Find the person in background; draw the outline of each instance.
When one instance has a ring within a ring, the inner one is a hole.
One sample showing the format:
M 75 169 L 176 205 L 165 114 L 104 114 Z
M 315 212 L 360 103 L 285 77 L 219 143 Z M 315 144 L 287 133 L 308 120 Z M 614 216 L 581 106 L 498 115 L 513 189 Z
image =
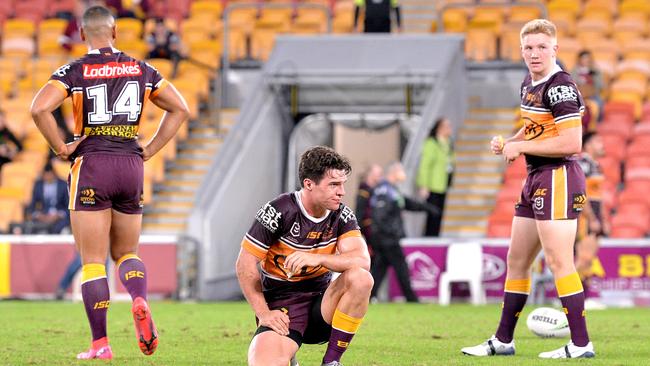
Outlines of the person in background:
M 411 288 L 409 271 L 404 254 L 400 245 L 400 240 L 406 236 L 401 214 L 402 210 L 419 211 L 427 211 L 432 214 L 436 213 L 437 209 L 430 205 L 416 201 L 402 195 L 397 186 L 406 180 L 406 175 L 401 162 L 393 162 L 386 169 L 385 179 L 378 184 L 373 191 L 370 203 L 371 207 L 371 226 L 374 254 L 371 271 L 374 281 L 371 298 L 375 298 L 389 266 L 395 270 L 403 294 L 408 302 L 418 302 L 418 297 Z
M 5 164 L 11 162 L 18 152 L 22 151 L 22 144 L 11 131 L 7 126 L 7 122 L 5 112 L 2 110 L 0 110 L 0 168 Z
M 453 169 L 453 154 L 451 140 L 452 130 L 450 121 L 444 117 L 437 120 L 423 146 L 416 182 L 418 189 L 419 196 L 438 209 L 438 213 L 434 215 L 428 215 L 426 223 L 425 236 L 439 237 L 440 233 L 442 216 L 444 209 L 447 190 L 451 180 Z
M 364 33 L 391 33 L 391 23 L 390 10 L 393 9 L 395 13 L 395 18 L 398 32 L 402 31 L 400 8 L 397 0 L 355 0 L 354 27 L 353 29 L 357 30 L 358 20 L 360 15 L 361 7 L 365 7 L 364 26 Z
M 176 63 L 180 58 L 184 57 L 184 53 L 181 41 L 177 34 L 166 27 L 164 19 L 158 18 L 156 20 L 155 27 L 151 33 L 146 36 L 146 40 L 148 49 L 148 54 L 147 58 L 160 58 L 172 60 Z
M 599 245 L 599 238 L 609 234 L 609 216 L 602 203 L 604 175 L 597 160 L 605 155 L 604 146 L 601 138 L 597 133 L 589 132 L 583 135 L 583 151 L 578 162 L 586 177 L 586 190 L 587 202 L 584 207 L 583 213 L 578 220 L 578 232 L 576 240 L 576 268 L 582 280 L 583 288 L 587 289 L 592 275 L 592 262 L 597 256 Z M 587 298 L 588 291 L 585 291 L 585 308 L 599 309 L 605 306 L 594 299 Z
M 601 72 L 595 64 L 593 54 L 588 50 L 584 50 L 579 53 L 577 64 L 571 74 L 576 83 L 579 87 L 579 89 L 586 101 L 593 101 L 596 105 L 591 108 L 592 120 L 600 120 L 601 113 L 603 109 L 604 103 L 601 97 L 601 93 L 603 88 L 603 77 Z
M 67 209 L 68 200 L 68 192 L 66 182 L 56 176 L 51 163 L 48 162 L 45 167 L 41 178 L 34 183 L 32 200 L 28 208 L 28 214 L 30 218 L 26 225 L 26 234 L 44 231 L 50 234 L 60 234 L 62 230 L 70 225 L 69 213 Z
M 372 259 L 371 226 L 371 217 L 370 200 L 374 187 L 381 181 L 383 174 L 383 168 L 378 164 L 371 164 L 363 174 L 363 178 L 358 188 L 356 200 L 355 213 L 362 233 L 366 240 Z

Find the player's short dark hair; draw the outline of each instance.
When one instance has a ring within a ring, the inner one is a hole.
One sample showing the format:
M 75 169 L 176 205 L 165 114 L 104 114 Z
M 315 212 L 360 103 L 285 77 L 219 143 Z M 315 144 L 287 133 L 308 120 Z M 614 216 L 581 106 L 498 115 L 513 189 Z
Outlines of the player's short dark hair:
M 582 142 L 583 146 L 587 145 L 591 139 L 597 136 L 597 132 L 591 131 L 584 133 L 582 137 Z
M 82 25 L 86 25 L 92 21 L 98 19 L 112 18 L 114 16 L 109 9 L 103 6 L 97 5 L 88 8 L 84 12 L 82 18 Z
M 317 146 L 309 149 L 302 154 L 299 165 L 299 178 L 302 186 L 305 179 L 309 179 L 318 184 L 325 175 L 328 170 L 341 170 L 345 171 L 346 175 L 350 174 L 352 170 L 349 160 L 335 151 L 335 150 L 329 147 L 321 146 Z

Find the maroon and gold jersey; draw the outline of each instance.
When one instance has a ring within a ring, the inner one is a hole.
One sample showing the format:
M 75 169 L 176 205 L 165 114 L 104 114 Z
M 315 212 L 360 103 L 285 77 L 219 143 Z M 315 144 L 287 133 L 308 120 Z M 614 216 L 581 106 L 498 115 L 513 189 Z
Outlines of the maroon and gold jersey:
M 68 96 L 72 97 L 75 137 L 88 136 L 76 149 L 75 156 L 91 152 L 130 154 L 141 154 L 140 149 L 136 141 L 141 114 L 146 101 L 154 96 L 168 84 L 155 68 L 145 62 L 137 60 L 113 48 L 94 49 L 79 59 L 62 66 L 53 73 L 48 83 L 58 88 Z
M 585 109 L 583 99 L 570 75 L 556 65 L 552 73 L 540 81 L 533 81 L 529 73 L 521 85 L 521 116 L 525 130 L 525 140 L 539 140 L 559 136 L 559 130 L 582 126 L 582 115 Z M 526 160 L 529 170 L 545 165 L 561 163 L 570 160 L 570 157 L 553 158 L 537 156 L 526 154 Z
M 299 191 L 291 193 L 286 193 L 267 203 L 259 209 L 253 224 L 243 239 L 241 244 L 244 249 L 261 260 L 262 280 L 264 290 L 269 290 L 269 283 L 274 287 L 311 280 L 324 289 L 329 281 L 329 270 L 323 266 L 311 267 L 305 267 L 298 273 L 288 273 L 284 266 L 284 261 L 287 256 L 296 251 L 301 251 L 320 254 L 336 254 L 338 240 L 354 236 L 361 237 L 360 230 L 355 216 L 352 210 L 343 204 L 335 211 L 328 211 L 322 218 L 316 218 L 309 215 L 302 204 Z M 322 276 L 326 280 L 319 283 L 317 279 Z

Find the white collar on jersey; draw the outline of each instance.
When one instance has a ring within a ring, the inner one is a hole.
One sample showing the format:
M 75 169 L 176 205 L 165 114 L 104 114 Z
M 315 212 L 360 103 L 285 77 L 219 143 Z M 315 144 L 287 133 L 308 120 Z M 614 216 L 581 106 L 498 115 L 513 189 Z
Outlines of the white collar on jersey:
M 297 202 L 303 215 L 309 219 L 311 221 L 315 223 L 319 223 L 325 220 L 328 216 L 330 212 L 330 210 L 326 210 L 325 214 L 321 217 L 320 218 L 316 218 L 310 215 L 305 208 L 302 202 L 301 197 L 301 191 L 295 191 L 294 194 Z
M 550 73 L 543 78 L 537 81 L 531 81 L 531 86 L 535 87 L 536 86 L 541 84 L 547 81 L 553 75 L 558 72 L 563 71 L 561 67 L 556 63 L 554 67 Z
M 99 49 L 92 49 L 86 54 L 100 54 Z M 113 47 L 111 47 L 112 52 L 115 53 L 121 52 L 121 51 Z

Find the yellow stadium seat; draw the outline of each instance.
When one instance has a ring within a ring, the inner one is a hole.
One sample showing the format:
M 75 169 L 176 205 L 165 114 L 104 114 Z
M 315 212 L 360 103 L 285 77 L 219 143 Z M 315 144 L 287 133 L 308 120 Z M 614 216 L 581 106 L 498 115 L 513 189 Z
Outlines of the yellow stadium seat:
M 277 32 L 288 32 L 290 27 L 291 19 L 292 9 L 274 9 L 264 9 L 262 12 L 260 17 L 256 20 L 254 29 L 268 29 L 273 30 Z
M 628 102 L 634 104 L 634 111 L 635 119 L 638 119 L 641 115 L 642 101 L 645 97 L 634 92 L 617 91 L 615 92 L 611 92 L 609 97 L 609 101 L 616 102 Z
M 38 46 L 38 53 L 39 57 L 54 57 L 63 58 L 65 55 L 65 51 L 57 41 L 39 41 Z
M 470 21 L 470 27 L 475 26 L 479 26 L 483 28 L 489 28 L 496 34 L 500 33 L 504 20 L 504 10 L 499 7 L 491 7 L 493 6 L 485 7 L 481 6 L 476 9 L 473 16 Z
M 463 9 L 455 8 L 451 8 L 445 10 L 442 15 L 442 19 L 445 32 L 458 33 L 464 33 L 467 29 L 468 23 L 468 19 L 467 12 Z
M 171 78 L 173 71 L 173 61 L 166 59 L 155 58 L 153 59 L 148 59 L 147 62 L 148 63 L 155 68 L 156 68 L 161 75 L 166 78 Z
M 605 9 L 601 8 L 590 8 L 592 9 L 587 9 L 583 12 L 581 17 L 581 21 L 588 20 L 586 19 L 601 21 L 607 23 L 611 27 L 613 20 L 613 14 L 609 11 Z M 578 24 L 578 28 L 580 28 L 580 24 Z
M 190 17 L 195 17 L 198 15 L 204 16 L 207 14 L 215 21 L 221 18 L 222 10 L 222 6 L 220 2 L 206 1 L 199 0 L 192 2 L 190 9 Z
M 117 39 L 124 41 L 138 40 L 142 38 L 143 25 L 141 21 L 137 19 L 131 18 L 119 18 L 115 21 L 117 34 Z
M 467 31 L 465 45 L 465 54 L 467 58 L 478 62 L 495 59 L 497 55 L 496 52 L 496 35 L 488 29 L 484 29 L 479 27 L 475 28 L 470 27 Z
M 548 13 L 557 11 L 574 14 L 574 16 L 580 13 L 582 4 L 580 0 L 551 0 L 547 5 Z
M 230 30 L 237 28 L 237 29 L 248 30 L 248 31 L 252 30 L 254 24 L 258 14 L 258 9 L 254 7 L 250 8 L 238 8 L 234 9 L 229 12 L 228 23 L 223 26 L 228 26 Z
M 220 57 L 222 50 L 222 46 L 221 41 L 215 40 L 203 39 L 189 44 L 189 52 L 192 57 L 202 61 L 205 59 L 201 59 L 196 56 L 199 52 L 202 52 L 202 55 L 209 55 L 208 60 L 205 60 L 207 63 L 210 58 L 214 59 L 218 59 Z
M 510 23 L 524 23 L 532 19 L 541 18 L 541 11 L 540 7 L 531 5 L 513 5 L 510 9 L 509 17 L 508 18 Z
M 252 50 L 248 49 L 247 50 L 247 38 L 250 42 L 250 34 L 244 30 L 238 29 L 230 29 L 228 33 L 228 46 L 229 60 L 231 61 L 243 58 L 247 56 L 252 56 L 247 53 Z M 250 46 L 249 42 L 248 46 Z
M 635 13 L 640 14 L 644 14 L 647 18 L 650 14 L 650 3 L 646 0 L 623 0 L 619 6 L 619 16 L 626 16 Z
M 22 204 L 27 205 L 31 201 L 32 195 L 33 184 L 35 179 L 28 176 L 10 176 L 2 175 L 2 183 L 1 187 L 8 188 L 13 188 L 22 191 L 20 198 Z
M 0 232 L 8 233 L 11 223 L 20 223 L 24 220 L 23 213 L 23 207 L 21 199 L 12 198 L 8 197 L 9 198 L 2 197 L 0 193 L 0 207 L 2 207 L 2 210 L 0 210 Z
M 144 59 L 147 54 L 147 44 L 143 41 L 139 39 L 125 40 L 119 40 L 119 37 L 116 43 L 116 48 L 130 56 L 139 59 Z
M 556 26 L 558 33 L 564 34 L 566 36 L 570 37 L 574 37 L 576 33 L 576 17 L 574 13 L 564 12 L 560 10 L 556 11 L 549 11 L 549 18 Z
M 38 37 L 40 43 L 43 39 L 51 40 L 55 40 L 59 38 L 62 34 L 67 24 L 66 20 L 55 18 L 47 19 L 41 21 L 38 27 Z
M 253 32 L 251 41 L 252 49 L 252 56 L 260 60 L 266 61 L 270 55 L 275 43 L 276 32 L 272 30 L 261 29 L 257 29 Z
M 39 172 L 42 170 L 48 157 L 48 154 L 36 151 L 27 150 L 23 150 L 18 153 L 14 159 L 15 163 L 16 162 L 26 163 L 34 165 Z M 69 166 L 69 163 L 64 163 Z
M 596 9 L 600 9 L 608 11 L 610 14 L 615 15 L 618 13 L 618 0 L 587 0 L 584 5 L 584 12 L 590 11 Z
M 509 23 L 505 25 L 501 34 L 500 39 L 500 59 L 507 60 L 515 62 L 522 62 L 521 48 L 520 33 L 520 28 L 518 24 Z
M 576 38 L 563 38 L 558 40 L 559 48 L 557 54 L 558 58 L 565 66 L 566 70 L 572 70 L 575 66 L 577 59 L 578 53 L 584 49 L 581 44 Z
M 181 23 L 181 37 L 186 43 L 186 36 L 188 33 L 197 34 L 203 34 L 203 38 L 213 38 L 219 35 L 223 30 L 223 22 L 219 19 L 210 21 L 206 23 L 204 20 L 197 18 L 189 18 Z
M 332 21 L 332 33 L 342 34 L 349 33 L 353 31 L 353 19 L 351 14 L 343 13 L 336 13 L 336 15 Z
M 634 93 L 638 95 L 643 100 L 647 91 L 647 79 L 619 79 L 610 84 L 610 94 L 619 93 Z
M 35 25 L 32 20 L 22 19 L 9 19 L 4 23 L 2 35 L 4 40 L 11 38 L 32 38 L 35 33 Z

